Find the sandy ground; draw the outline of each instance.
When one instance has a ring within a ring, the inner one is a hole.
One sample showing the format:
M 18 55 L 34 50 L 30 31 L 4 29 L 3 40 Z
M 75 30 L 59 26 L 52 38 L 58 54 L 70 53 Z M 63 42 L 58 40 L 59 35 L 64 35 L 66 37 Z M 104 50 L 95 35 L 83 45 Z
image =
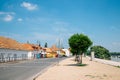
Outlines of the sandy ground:
M 93 61 L 91 61 L 87 58 L 83 58 L 83 64 L 86 64 L 86 66 L 77 66 L 75 61 L 74 63 L 74 58 L 72 57 L 73 58 L 69 58 L 60 62 L 60 63 L 50 68 L 44 73 L 37 77 L 36 80 L 120 80 L 120 68 L 108 65 Z

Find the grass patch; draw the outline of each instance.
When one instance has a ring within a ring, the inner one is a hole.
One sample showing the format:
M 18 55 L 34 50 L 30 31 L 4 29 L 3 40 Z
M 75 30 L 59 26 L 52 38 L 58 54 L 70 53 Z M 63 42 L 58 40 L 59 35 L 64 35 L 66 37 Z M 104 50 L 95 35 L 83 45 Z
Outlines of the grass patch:
M 120 68 L 120 66 L 115 66 L 118 68 Z
M 120 66 L 115 66 L 113 67 L 120 68 Z
M 105 79 L 103 78 L 108 76 L 104 74 L 104 75 L 99 76 L 101 75 L 97 76 L 99 75 L 85 75 L 85 76 L 90 78 L 94 78 Z
M 107 77 L 108 76 L 104 74 L 103 77 Z
M 91 75 L 85 75 L 86 77 L 95 78 L 95 76 Z

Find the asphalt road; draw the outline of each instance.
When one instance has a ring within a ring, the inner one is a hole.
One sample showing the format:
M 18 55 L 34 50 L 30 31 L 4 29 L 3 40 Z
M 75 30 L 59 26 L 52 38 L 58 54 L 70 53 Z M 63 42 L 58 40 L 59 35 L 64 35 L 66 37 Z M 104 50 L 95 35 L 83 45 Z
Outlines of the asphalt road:
M 34 77 L 39 73 L 50 66 L 57 63 L 61 60 L 66 59 L 64 58 L 44 58 L 40 59 L 27 61 L 24 61 L 16 63 L 10 63 L 0 64 L 0 80 L 30 80 Z

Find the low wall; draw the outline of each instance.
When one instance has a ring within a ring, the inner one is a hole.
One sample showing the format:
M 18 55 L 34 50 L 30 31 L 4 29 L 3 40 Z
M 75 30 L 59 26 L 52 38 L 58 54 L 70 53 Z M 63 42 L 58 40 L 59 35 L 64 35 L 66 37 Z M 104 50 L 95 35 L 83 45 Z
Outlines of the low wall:
M 116 62 L 114 61 L 101 59 L 97 58 L 93 58 L 93 61 L 95 61 L 106 64 L 114 66 L 120 66 L 120 62 Z M 87 56 L 87 58 L 91 60 L 91 57 Z
M 111 65 L 116 66 L 120 66 L 120 62 L 110 61 L 112 60 L 106 60 L 95 58 L 94 57 L 94 61 L 101 62 L 102 63 Z
M 114 66 L 120 66 L 120 62 L 110 61 L 112 60 L 107 60 L 96 58 L 95 58 L 91 61 L 96 61 L 102 63 Z M 91 60 L 91 57 L 87 56 L 86 57 Z

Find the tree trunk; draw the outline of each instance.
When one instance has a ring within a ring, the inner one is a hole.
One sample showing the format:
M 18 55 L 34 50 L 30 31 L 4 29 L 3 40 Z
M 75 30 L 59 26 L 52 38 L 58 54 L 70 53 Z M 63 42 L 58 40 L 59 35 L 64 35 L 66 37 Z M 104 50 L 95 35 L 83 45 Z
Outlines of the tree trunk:
M 75 55 L 75 60 L 78 64 L 80 60 L 79 58 L 79 55 Z
M 78 65 L 80 62 L 80 55 L 78 55 Z
M 80 64 L 82 64 L 82 53 L 80 56 Z
M 81 59 L 80 55 L 77 55 L 77 64 L 81 64 Z
M 75 62 L 76 60 L 78 64 L 82 64 L 82 55 L 76 55 L 75 58 Z
M 75 55 L 75 63 L 77 60 L 77 55 Z

